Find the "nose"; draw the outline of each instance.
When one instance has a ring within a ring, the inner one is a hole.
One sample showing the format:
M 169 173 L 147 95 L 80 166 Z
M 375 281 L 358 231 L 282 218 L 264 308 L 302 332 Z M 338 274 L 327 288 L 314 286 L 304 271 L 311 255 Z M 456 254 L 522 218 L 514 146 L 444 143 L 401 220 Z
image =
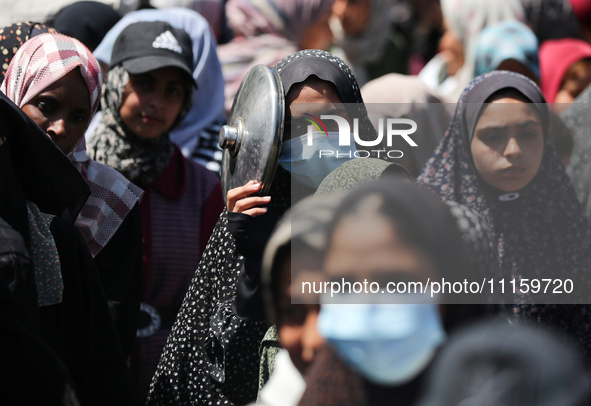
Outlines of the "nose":
M 159 95 L 161 94 L 155 94 L 151 96 L 150 101 L 150 106 L 157 109 L 161 107 L 163 104 L 165 100 L 165 94 Z
M 311 363 L 314 359 L 315 354 L 324 341 L 317 328 L 318 311 L 310 311 L 307 316 L 304 325 L 303 333 L 301 338 L 302 342 L 302 358 L 304 362 Z
M 332 9 L 332 13 L 337 19 L 342 20 L 344 16 L 346 8 L 347 8 L 347 1 L 343 0 L 338 0 L 333 3 Z
M 521 154 L 521 150 L 519 144 L 515 138 L 511 137 L 508 142 L 505 148 L 504 155 L 507 156 L 514 156 L 519 155 Z
M 49 124 L 47 131 L 48 135 L 53 139 L 60 139 L 66 136 L 66 128 L 65 121 L 62 117 L 58 119 L 52 120 Z

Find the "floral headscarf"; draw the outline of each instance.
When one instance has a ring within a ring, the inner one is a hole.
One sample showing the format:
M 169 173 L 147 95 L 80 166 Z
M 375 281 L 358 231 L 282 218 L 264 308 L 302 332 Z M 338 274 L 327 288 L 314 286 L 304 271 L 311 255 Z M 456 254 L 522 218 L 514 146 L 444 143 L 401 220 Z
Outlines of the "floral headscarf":
M 44 24 L 32 22 L 19 22 L 1 29 L 0 30 L 0 49 L 2 61 L 2 66 L 0 72 L 0 83 L 3 82 L 6 72 L 11 61 L 20 47 L 31 38 L 37 35 L 50 32 L 55 33 L 55 29 L 48 27 Z
M 583 303 L 589 290 L 591 263 L 591 228 L 547 132 L 548 114 L 544 99 L 538 87 L 530 80 L 518 74 L 501 71 L 496 71 L 478 77 L 465 89 L 448 130 L 432 157 L 426 164 L 418 178 L 418 182 L 432 189 L 445 200 L 455 201 L 468 207 L 484 217 L 496 239 L 501 263 L 501 277 L 508 281 L 515 280 L 551 278 L 560 280 L 573 279 L 575 287 L 574 295 L 558 297 L 554 295 L 543 297 L 564 303 Z M 504 89 L 510 89 L 521 94 L 532 103 L 541 119 L 544 130 L 545 144 L 541 165 L 535 178 L 509 200 L 505 198 L 507 194 L 494 189 L 482 180 L 475 167 L 470 152 L 470 141 L 484 102 L 494 93 Z M 515 312 L 526 313 L 532 318 L 553 324 L 575 337 L 588 349 L 591 337 L 584 321 L 588 312 L 587 305 L 564 306 L 560 305 L 528 305 L 515 307 Z M 517 292 L 511 299 L 514 303 L 532 303 L 527 293 Z

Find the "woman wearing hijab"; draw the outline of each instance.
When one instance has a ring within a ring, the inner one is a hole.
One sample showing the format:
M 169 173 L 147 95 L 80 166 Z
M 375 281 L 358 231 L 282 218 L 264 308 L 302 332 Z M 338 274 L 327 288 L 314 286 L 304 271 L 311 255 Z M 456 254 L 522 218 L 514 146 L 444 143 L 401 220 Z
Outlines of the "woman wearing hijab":
M 565 109 L 591 82 L 591 45 L 581 40 L 567 38 L 565 39 L 547 41 L 541 45 L 539 53 L 541 76 L 541 88 L 547 103 L 557 103 L 552 107 L 559 112 Z
M 519 21 L 503 21 L 485 28 L 480 34 L 476 44 L 474 77 L 495 70 L 505 70 L 519 73 L 539 84 L 540 71 L 538 55 L 538 41 L 531 29 Z
M 81 405 L 101 405 L 106 404 L 129 405 L 135 404 L 130 377 L 113 324 L 96 267 L 85 243 L 73 223 L 90 194 L 89 185 L 68 159 L 48 136 L 16 105 L 0 92 L 0 115 L 2 134 L 0 145 L 0 216 L 22 236 L 33 262 L 34 278 L 23 278 L 13 287 L 18 294 L 17 301 L 23 299 L 19 292 L 31 292 L 30 285 L 34 291 L 33 302 L 23 307 L 36 314 L 29 314 L 27 320 L 39 320 L 33 327 L 63 362 L 75 386 L 76 393 Z
M 296 165 L 278 165 L 271 187 L 269 199 L 256 198 L 254 206 L 265 203 L 266 207 L 253 207 L 236 197 L 242 193 L 246 196 L 260 190 L 260 184 L 249 183 L 228 195 L 228 207 L 221 215 L 186 296 L 154 376 L 148 405 L 185 404 L 213 404 L 226 401 L 233 404 L 242 404 L 256 400 L 259 368 L 258 346 L 269 326 L 266 321 L 260 289 L 260 265 L 265 245 L 277 222 L 293 202 L 314 191 L 319 182 L 334 168 L 310 165 L 310 174 L 303 171 L 294 175 Z M 286 122 L 284 139 L 301 135 L 290 131 L 296 104 L 291 102 L 310 90 L 324 88 L 334 102 L 344 102 L 358 113 L 365 112 L 358 86 L 351 71 L 341 59 L 323 51 L 311 50 L 298 52 L 282 60 L 275 68 L 281 79 L 286 100 Z M 366 115 L 361 117 L 359 127 L 370 131 L 371 125 Z M 286 158 L 293 159 L 288 142 L 281 154 Z M 292 195 L 291 185 L 300 184 L 301 195 Z M 306 168 L 304 157 L 294 154 L 300 168 Z M 256 210 L 258 216 L 250 217 L 248 210 Z
M 329 51 L 342 56 L 352 68 L 361 86 L 374 79 L 390 73 L 406 74 L 408 70 L 410 47 L 409 41 L 401 32 L 395 21 L 397 11 L 395 0 L 364 0 L 358 1 L 336 0 L 332 8 L 332 16 L 329 22 L 332 31 L 335 37 L 334 44 Z
M 113 46 L 120 33 L 132 23 L 154 21 L 161 21 L 169 23 L 175 28 L 185 30 L 190 36 L 192 41 L 193 63 L 194 68 L 192 75 L 198 86 L 198 91 L 194 89 L 191 108 L 184 120 L 172 130 L 170 135 L 173 142 L 179 146 L 184 156 L 205 166 L 210 170 L 217 173 L 220 169 L 221 153 L 218 143 L 218 138 L 220 126 L 225 123 L 224 98 L 224 80 L 217 51 L 216 40 L 206 19 L 195 11 L 180 7 L 164 9 L 145 9 L 127 13 L 119 22 L 112 27 L 94 51 L 94 55 L 100 63 L 106 66 L 110 66 Z M 96 127 L 91 125 L 86 138 L 90 138 Z
M 441 5 L 444 21 L 444 33 L 440 41 L 440 51 L 423 69 L 419 75 L 427 85 L 452 102 L 456 102 L 465 86 L 474 78 L 475 49 L 476 41 L 480 32 L 487 26 L 501 21 L 510 20 L 524 21 L 524 13 L 520 0 L 506 0 L 494 2 L 478 0 L 442 0 Z
M 76 219 L 76 224 L 96 263 L 122 344 L 125 355 L 130 354 L 134 339 L 139 307 L 139 297 L 141 285 L 141 222 L 138 201 L 143 192 L 117 171 L 90 159 L 86 153 L 86 143 L 83 135 L 100 102 L 101 84 L 100 69 L 96 60 L 84 45 L 71 37 L 59 34 L 41 34 L 24 43 L 10 63 L 1 90 L 44 130 L 68 157 L 88 182 L 92 193 Z M 82 95 L 75 94 L 73 88 L 65 87 L 61 91 L 63 80 L 80 78 Z M 35 62 L 42 58 L 52 63 L 51 68 Z M 69 52 L 70 58 L 61 57 Z M 90 108 L 83 107 L 87 100 Z
M 334 0 L 305 0 L 296 2 L 289 0 L 265 0 L 261 1 L 245 0 L 228 0 L 226 7 L 226 12 L 229 25 L 235 37 L 229 42 L 219 47 L 218 51 L 225 81 L 225 108 L 229 113 L 236 93 L 245 75 L 253 66 L 261 64 L 271 67 L 275 65 L 284 58 L 300 49 L 312 48 L 306 44 L 311 39 L 307 31 L 317 22 L 326 18 L 330 13 L 330 9 Z M 317 44 L 313 48 L 318 48 Z
M 465 90 L 449 128 L 432 158 L 427 163 L 417 181 L 432 189 L 444 199 L 462 204 L 482 215 L 496 238 L 501 266 L 501 279 L 523 284 L 529 279 L 551 278 L 560 281 L 573 280 L 574 294 L 560 297 L 555 295 L 533 296 L 525 288 L 517 289 L 508 296 L 509 303 L 528 303 L 516 307 L 514 312 L 528 318 L 557 326 L 579 341 L 586 349 L 591 341 L 584 321 L 588 310 L 587 306 L 536 305 L 531 303 L 586 303 L 589 282 L 587 274 L 591 266 L 591 229 L 548 134 L 548 111 L 541 92 L 535 84 L 521 75 L 509 72 L 492 72 L 476 78 Z

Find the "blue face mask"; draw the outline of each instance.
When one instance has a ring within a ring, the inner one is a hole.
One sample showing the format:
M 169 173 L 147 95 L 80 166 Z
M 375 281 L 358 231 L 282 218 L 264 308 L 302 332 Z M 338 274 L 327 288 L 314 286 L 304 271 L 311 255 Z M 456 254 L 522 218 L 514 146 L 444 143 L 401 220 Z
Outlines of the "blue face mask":
M 375 383 L 385 385 L 400 385 L 413 379 L 426 367 L 433 357 L 437 348 L 446 339 L 436 303 L 418 304 L 406 303 L 408 304 L 323 304 L 319 315 L 318 326 L 320 332 L 346 362 L 366 378 Z
M 307 145 L 308 134 L 307 134 L 284 141 L 279 159 L 279 165 L 289 172 L 294 179 L 316 190 L 324 178 L 331 172 L 345 162 L 355 158 L 355 153 L 357 150 L 354 143 L 349 146 L 339 146 L 339 132 L 328 132 L 328 138 L 325 133 L 315 132 L 311 135 L 313 136 L 312 145 Z

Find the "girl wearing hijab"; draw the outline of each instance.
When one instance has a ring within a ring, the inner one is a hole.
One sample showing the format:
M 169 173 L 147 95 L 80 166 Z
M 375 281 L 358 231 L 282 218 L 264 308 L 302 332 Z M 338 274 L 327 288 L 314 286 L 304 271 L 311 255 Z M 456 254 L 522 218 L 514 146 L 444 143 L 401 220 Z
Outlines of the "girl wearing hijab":
M 445 341 L 446 333 L 481 315 L 482 307 L 477 305 L 451 305 L 447 295 L 441 294 L 435 298 L 416 292 L 380 294 L 380 289 L 385 290 L 387 282 L 425 282 L 429 280 L 464 280 L 474 270 L 469 266 L 470 254 L 459 226 L 461 222 L 469 222 L 474 229 L 478 224 L 469 220 L 467 209 L 457 206 L 452 209 L 463 214 L 457 218 L 433 195 L 409 182 L 385 177 L 378 181 L 363 185 L 348 194 L 337 207 L 328 227 L 327 235 L 328 239 L 321 280 L 380 283 L 376 293 L 352 294 L 346 291 L 341 294 L 321 294 L 317 330 L 332 348 L 320 350 L 306 377 L 307 388 L 300 403 L 305 405 L 360 404 L 381 404 L 379 400 L 394 399 L 400 404 L 413 405 L 421 392 L 423 377 L 439 347 Z M 291 281 L 312 279 L 292 272 Z
M 375 132 L 367 117 L 357 83 L 349 67 L 339 58 L 325 51 L 307 50 L 288 56 L 275 67 L 281 79 L 286 100 L 286 120 L 282 153 L 285 163 L 278 166 L 268 197 L 246 197 L 260 190 L 261 185 L 253 182 L 229 191 L 227 207 L 220 218 L 197 270 L 164 351 L 152 383 L 148 404 L 156 405 L 192 403 L 207 404 L 223 403 L 244 404 L 255 400 L 258 388 L 259 364 L 258 350 L 261 340 L 268 329 L 260 289 L 260 267 L 264 248 L 277 222 L 294 201 L 314 192 L 321 180 L 334 168 L 331 164 L 324 166 L 306 159 L 300 154 L 292 154 L 292 147 L 298 142 L 302 144 L 301 134 L 290 131 L 297 112 L 295 100 L 308 94 L 325 97 L 336 103 L 349 103 L 350 115 L 360 117 L 360 131 L 375 139 Z M 297 184 L 298 193 L 292 193 L 292 185 Z
M 191 108 L 193 77 L 193 59 L 191 39 L 187 33 L 164 22 L 140 22 L 130 25 L 123 30 L 115 43 L 103 95 L 103 114 L 91 142 L 91 151 L 95 159 L 112 166 L 143 187 L 146 192 L 141 202 L 144 251 L 143 273 L 144 281 L 135 353 L 132 357 L 132 365 L 140 397 L 145 398 L 153 373 L 186 291 L 223 205 L 219 178 L 203 166 L 184 157 L 179 148 L 170 139 L 169 131 L 180 123 Z
M 216 40 L 206 19 L 198 13 L 184 7 L 175 7 L 166 9 L 144 9 L 127 13 L 119 22 L 112 27 L 94 51 L 94 55 L 105 68 L 110 65 L 114 43 L 122 31 L 131 24 L 144 21 L 159 21 L 166 22 L 175 28 L 185 30 L 190 36 L 192 41 L 193 67 L 192 75 L 199 88 L 192 91 L 192 103 L 191 108 L 182 121 L 170 131 L 170 136 L 173 142 L 179 146 L 184 156 L 205 166 L 212 171 L 218 173 L 220 168 L 221 153 L 218 143 L 218 138 L 220 126 L 225 123 L 224 98 L 224 80 L 217 51 Z M 90 137 L 94 131 L 92 127 L 86 135 Z
M 462 204 L 483 216 L 497 240 L 502 279 L 520 284 L 530 279 L 552 278 L 561 281 L 572 279 L 575 290 L 573 294 L 560 298 L 556 295 L 534 296 L 522 289 L 512 293 L 507 299 L 512 303 L 528 303 L 514 308 L 515 313 L 559 327 L 576 339 L 588 350 L 591 338 L 586 327 L 587 306 L 535 305 L 530 303 L 586 303 L 591 265 L 591 229 L 548 134 L 548 110 L 541 92 L 535 84 L 519 74 L 497 71 L 480 76 L 470 83 L 463 94 L 449 128 L 433 156 L 423 169 L 418 181 L 432 189 L 444 199 Z
M 566 108 L 591 82 L 591 45 L 581 40 L 569 38 L 558 40 L 551 40 L 543 43 L 539 52 L 541 75 L 541 88 L 547 103 L 556 103 L 553 108 L 560 112 Z
M 307 369 L 314 362 L 317 351 L 322 342 L 316 327 L 319 306 L 315 297 L 311 297 L 311 303 L 305 302 L 310 296 L 301 296 L 292 303 L 292 280 L 312 280 L 316 275 L 320 275 L 326 247 L 326 233 L 334 211 L 345 193 L 367 182 L 386 177 L 400 177 L 410 182 L 412 178 L 402 166 L 374 158 L 366 158 L 347 161 L 327 176 L 316 191 L 314 197 L 305 198 L 290 209 L 277 225 L 265 249 L 261 273 L 262 287 L 267 319 L 272 325 L 260 345 L 261 362 L 259 383 L 269 382 L 259 393 L 259 400 L 268 405 L 287 403 L 287 398 L 283 395 L 288 392 L 295 405 L 305 388 L 303 380 Z
M 141 260 L 142 256 L 140 211 L 137 204 L 142 193 L 140 189 L 115 170 L 90 159 L 86 153 L 86 143 L 83 135 L 100 102 L 101 84 L 100 69 L 96 60 L 85 46 L 77 40 L 61 34 L 42 34 L 25 42 L 10 63 L 1 90 L 47 133 L 87 180 L 92 193 L 76 219 L 76 225 L 85 241 L 97 265 L 126 356 L 130 353 L 134 338 L 138 312 L 141 281 Z M 36 63 L 43 59 L 47 64 Z

